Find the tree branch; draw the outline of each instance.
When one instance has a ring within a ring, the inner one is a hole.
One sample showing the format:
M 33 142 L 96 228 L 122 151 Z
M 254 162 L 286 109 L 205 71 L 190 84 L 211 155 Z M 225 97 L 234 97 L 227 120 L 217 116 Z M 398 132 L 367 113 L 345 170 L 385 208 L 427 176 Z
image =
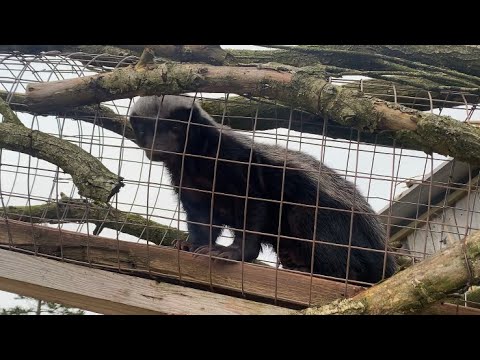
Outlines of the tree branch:
M 355 128 L 367 132 L 393 131 L 396 141 L 409 147 L 420 148 L 428 153 L 433 152 L 454 157 L 461 161 L 476 165 L 480 164 L 480 130 L 447 117 L 423 113 L 387 102 L 353 91 L 332 85 L 320 78 L 309 74 L 309 69 L 292 74 L 287 72 L 254 69 L 250 67 L 228 67 L 193 64 L 182 64 L 169 63 L 156 66 L 147 71 L 137 71 L 132 67 L 117 69 L 108 73 L 85 77 L 54 82 L 29 84 L 27 88 L 27 102 L 33 111 L 48 111 L 54 108 L 60 109 L 139 95 L 150 95 L 166 93 L 177 94 L 192 91 L 246 93 L 250 95 L 274 98 L 284 103 L 327 117 L 338 124 Z
M 55 224 L 62 223 L 92 223 L 102 228 L 106 227 L 115 230 L 152 242 L 158 245 L 172 245 L 173 240 L 185 240 L 188 235 L 184 232 L 176 229 L 147 219 L 139 215 L 126 212 L 113 208 L 107 205 L 80 199 L 73 199 L 61 194 L 61 199 L 57 202 L 48 203 L 40 205 L 26 206 L 7 206 L 5 215 L 10 219 L 26 222 Z
M 124 179 L 112 173 L 97 159 L 79 147 L 69 142 L 50 135 L 15 124 L 7 123 L 0 123 L 0 148 L 21 152 L 47 161 L 60 167 L 64 171 L 72 176 L 73 181 L 77 187 L 80 195 L 102 202 L 108 202 L 111 197 L 119 191 L 120 187 L 124 186 L 122 180 Z
M 126 117 L 118 114 L 106 106 L 100 105 L 91 105 L 76 107 L 59 112 L 54 109 L 42 112 L 35 112 L 26 103 L 27 99 L 25 94 L 14 93 L 12 97 L 10 107 L 13 110 L 35 115 L 64 117 L 82 121 L 88 122 L 109 130 L 127 138 L 135 142 L 135 135 L 130 123 Z M 0 90 L 0 99 L 7 99 L 8 92 Z
M 464 242 L 459 242 L 425 260 L 402 271 L 390 278 L 349 299 L 339 300 L 325 306 L 308 308 L 301 313 L 322 315 L 331 314 L 408 314 L 417 312 L 449 295 L 466 287 L 480 282 L 480 230 L 471 235 Z
M 268 62 L 273 61 L 295 66 L 323 66 L 327 74 L 332 76 L 351 75 L 362 75 L 392 83 L 409 85 L 418 89 L 434 92 L 436 97 L 447 90 L 464 91 L 473 94 L 480 94 L 480 79 L 472 62 L 477 59 L 480 52 L 477 48 L 469 50 L 463 54 L 465 46 L 389 46 L 326 45 L 304 46 L 265 46 L 281 50 L 273 51 L 257 51 L 231 50 L 232 55 L 236 57 L 241 63 L 262 62 Z M 462 97 L 457 94 L 452 94 L 452 96 L 462 102 Z M 459 62 L 460 66 L 445 66 Z M 400 90 L 398 95 L 403 95 L 404 90 Z
M 471 46 L 459 45 L 437 46 L 439 45 L 372 45 L 368 46 L 360 46 L 360 48 L 376 53 L 394 57 L 408 59 L 425 64 L 452 69 L 462 73 L 480 77 L 480 64 L 478 60 L 480 57 L 480 49 Z
M 0 99 L 0 114 L 2 114 L 4 118 L 3 123 L 10 123 L 23 126 L 23 125 L 19 119 L 16 115 L 8 105 L 1 97 Z

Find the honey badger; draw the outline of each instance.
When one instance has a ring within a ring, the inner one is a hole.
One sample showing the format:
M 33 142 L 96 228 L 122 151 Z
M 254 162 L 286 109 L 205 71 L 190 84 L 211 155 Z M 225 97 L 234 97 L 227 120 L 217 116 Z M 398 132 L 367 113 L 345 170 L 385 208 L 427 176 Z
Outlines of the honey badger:
M 210 249 L 213 256 L 250 262 L 258 257 L 262 244 L 271 245 L 276 251 L 278 242 L 278 255 L 283 267 L 291 269 L 310 271 L 312 259 L 314 273 L 340 278 L 346 278 L 349 239 L 351 234 L 351 244 L 348 279 L 373 283 L 381 281 L 385 262 L 385 278 L 390 276 L 397 270 L 393 256 L 382 251 L 372 251 L 368 249 L 385 250 L 385 231 L 371 207 L 355 187 L 328 167 L 307 154 L 273 145 L 254 143 L 249 138 L 215 122 L 192 98 L 170 95 L 141 97 L 134 105 L 130 112 L 130 121 L 136 135 L 137 144 L 144 149 L 148 158 L 154 161 L 162 161 L 168 170 L 187 217 L 189 240 L 176 243 L 181 249 L 198 253 L 208 254 Z M 234 232 L 234 243 L 227 247 L 215 244 L 224 226 L 229 226 Z M 315 243 L 312 254 L 312 242 L 315 230 Z M 319 208 L 315 218 L 317 195 Z M 248 200 L 244 199 L 248 188 Z M 212 212 L 212 191 L 214 195 Z

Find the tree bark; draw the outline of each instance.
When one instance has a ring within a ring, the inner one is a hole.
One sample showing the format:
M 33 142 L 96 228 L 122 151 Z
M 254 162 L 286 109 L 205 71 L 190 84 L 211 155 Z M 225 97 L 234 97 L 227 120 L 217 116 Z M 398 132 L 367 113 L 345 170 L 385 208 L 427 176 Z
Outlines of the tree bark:
M 469 285 L 478 284 L 480 280 L 480 230 L 471 235 L 463 242 L 459 242 L 425 260 L 402 271 L 388 279 L 349 299 L 336 301 L 330 304 L 320 307 L 314 307 L 306 309 L 301 313 L 322 315 L 331 314 L 408 314 L 417 312 L 434 303 L 446 297 L 447 295 L 462 289 Z
M 7 206 L 5 215 L 10 219 L 26 222 L 55 224 L 62 223 L 84 223 L 88 222 L 97 225 L 98 229 L 94 234 L 100 233 L 100 228 L 108 228 L 122 232 L 158 244 L 168 246 L 172 245 L 174 240 L 185 240 L 187 237 L 187 233 L 165 225 L 149 220 L 139 215 L 122 211 L 106 205 L 87 201 L 80 199 L 72 199 L 62 194 L 61 199 L 57 202 L 53 202 L 40 205 L 26 206 Z
M 423 113 L 374 98 L 361 93 L 334 86 L 324 80 L 300 70 L 294 74 L 272 70 L 261 70 L 248 67 L 228 67 L 193 64 L 183 64 L 167 63 L 138 70 L 132 67 L 117 69 L 108 73 L 47 83 L 29 84 L 27 88 L 27 102 L 33 111 L 48 111 L 52 109 L 62 109 L 139 95 L 150 95 L 166 93 L 177 94 L 192 91 L 246 93 L 253 96 L 269 97 L 326 117 L 338 124 L 351 127 L 366 132 L 392 131 L 399 144 L 421 149 L 428 153 L 434 152 L 476 165 L 480 164 L 480 130 L 447 117 Z
M 3 122 L 5 123 L 9 123 L 18 125 L 23 126 L 23 125 L 17 116 L 8 105 L 1 97 L 0 100 L 0 114 L 2 114 L 4 118 Z
M 59 112 L 54 109 L 42 112 L 37 112 L 32 110 L 27 103 L 27 99 L 25 94 L 17 94 L 17 93 L 12 96 L 9 106 L 12 110 L 34 115 L 49 116 L 58 116 L 88 122 L 109 130 L 127 138 L 135 142 L 135 134 L 127 118 L 124 116 L 118 114 L 106 106 L 101 105 L 85 106 L 81 106 L 68 109 Z M 8 94 L 6 91 L 0 91 L 0 99 L 6 99 Z
M 271 102 L 254 102 L 243 97 L 232 97 L 228 102 L 226 116 L 223 123 L 234 129 L 240 130 L 253 131 L 254 121 L 256 111 L 258 107 L 257 130 L 267 130 L 279 128 L 288 128 L 291 108 Z M 15 111 L 45 116 L 55 116 L 64 117 L 95 124 L 105 129 L 109 130 L 136 142 L 134 131 L 126 117 L 118 114 L 106 106 L 81 106 L 58 112 L 54 110 L 35 112 L 26 104 L 26 94 L 16 94 L 12 97 L 10 108 Z M 290 126 L 292 131 L 323 135 L 324 121 L 322 117 L 304 111 L 294 110 Z M 361 132 L 360 141 L 365 143 L 389 146 L 394 146 L 394 137 L 389 131 L 379 133 Z M 222 122 L 223 103 L 216 100 L 203 99 L 198 101 L 201 105 L 218 123 Z M 353 137 L 357 138 L 350 127 L 336 126 L 326 127 L 326 136 L 333 138 L 340 138 L 349 140 Z M 0 98 L 6 99 L 7 93 L 0 90 Z M 410 145 L 409 149 L 422 150 Z
M 97 159 L 79 147 L 67 141 L 46 134 L 39 131 L 29 129 L 21 125 L 13 124 L 8 123 L 0 123 L 0 148 L 21 152 L 47 161 L 58 166 L 64 171 L 72 176 L 73 181 L 77 187 L 80 195 L 102 202 L 108 202 L 111 197 L 119 191 L 120 187 L 124 186 L 122 180 L 124 179 L 112 173 Z

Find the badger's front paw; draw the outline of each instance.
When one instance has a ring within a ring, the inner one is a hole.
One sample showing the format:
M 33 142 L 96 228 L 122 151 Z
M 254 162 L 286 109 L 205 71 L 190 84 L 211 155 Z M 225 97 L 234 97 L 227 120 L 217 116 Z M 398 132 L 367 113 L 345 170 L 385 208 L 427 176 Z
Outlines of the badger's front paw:
M 180 250 L 186 251 L 189 252 L 193 252 L 195 249 L 193 245 L 185 240 L 175 240 L 172 242 L 172 246 Z
M 201 246 L 197 248 L 194 252 L 196 256 L 201 255 L 210 255 L 214 257 L 214 261 L 231 260 L 235 260 L 240 261 L 242 257 L 241 254 L 241 250 L 233 247 L 227 247 L 214 244 L 216 245 L 212 245 L 211 250 L 209 245 Z

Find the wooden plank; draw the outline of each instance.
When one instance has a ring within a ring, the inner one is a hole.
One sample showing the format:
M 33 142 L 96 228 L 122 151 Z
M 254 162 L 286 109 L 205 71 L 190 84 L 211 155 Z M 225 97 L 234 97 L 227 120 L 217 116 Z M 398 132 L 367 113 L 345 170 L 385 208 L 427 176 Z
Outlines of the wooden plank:
M 124 271 L 137 275 L 146 273 L 178 279 L 180 270 L 182 281 L 205 285 L 242 293 L 242 284 L 244 294 L 279 300 L 292 304 L 309 305 L 310 295 L 312 304 L 324 304 L 345 296 L 345 290 L 349 291 L 346 296 L 352 296 L 363 290 L 362 287 L 324 279 L 315 276 L 311 279 L 309 275 L 282 270 L 255 264 L 243 264 L 215 262 L 209 267 L 209 259 L 200 257 L 194 258 L 192 254 L 171 248 L 154 245 L 147 245 L 82 234 L 64 230 L 60 231 L 54 228 L 8 220 L 8 225 L 4 222 L 0 223 L 0 244 L 10 245 L 8 233 L 12 235 L 12 246 L 33 250 L 36 243 L 38 253 L 59 257 L 63 254 L 64 258 Z
M 154 281 L 85 267 L 8 251 L 0 249 L 0 288 L 4 290 L 108 314 L 198 313 L 216 314 L 221 311 L 240 313 L 260 313 L 264 310 L 271 314 L 285 313 L 289 310 L 268 305 L 264 309 L 257 304 L 243 303 L 237 306 L 233 299 L 247 301 L 187 287 L 163 283 L 158 284 Z M 147 254 L 145 245 L 114 240 L 64 231 L 60 232 L 56 229 L 9 221 L 9 226 L 13 244 L 22 248 L 32 248 L 32 233 L 38 246 L 37 252 L 52 255 L 59 255 L 61 241 L 65 259 L 84 261 L 88 258 L 94 263 L 101 263 L 130 270 L 135 274 L 135 267 L 145 268 L 146 259 L 140 259 Z M 270 286 L 274 286 L 274 269 L 249 264 L 245 264 L 244 284 L 246 292 L 255 295 L 264 295 L 263 290 L 271 291 Z M 308 298 L 307 286 L 310 281 L 310 276 L 278 271 L 279 296 L 292 296 L 297 299 Z M 166 269 L 173 273 L 178 270 L 177 251 L 150 245 L 149 250 L 151 270 Z M 344 284 L 323 279 L 313 278 L 312 285 L 312 303 L 323 303 L 336 296 L 340 297 Z M 191 254 L 180 252 L 180 264 L 184 279 L 206 278 L 208 272 L 202 275 L 200 271 L 208 271 L 208 262 L 203 259 L 192 259 Z M 213 268 L 213 282 L 223 280 L 230 284 L 240 285 L 241 264 L 231 264 Z M 480 315 L 480 310 L 449 304 L 434 304 L 422 314 Z M 32 265 L 34 261 L 39 261 L 43 264 L 52 262 L 62 266 L 60 272 L 42 271 L 42 267 Z M 0 223 L 0 244 L 9 244 L 5 223 Z M 25 282 L 29 277 L 22 279 L 15 277 L 24 272 L 39 278 L 39 283 Z M 362 291 L 361 287 L 349 286 L 350 296 Z M 9 262 L 4 261 L 3 253 L 11 254 L 12 258 Z M 24 257 L 29 258 L 29 264 L 19 261 Z M 137 298 L 133 298 L 132 289 L 137 294 L 144 294 Z M 79 291 L 79 286 L 86 283 L 85 290 Z M 72 267 L 73 272 L 63 271 L 67 267 Z M 66 277 L 65 284 L 57 279 Z M 192 270 L 191 266 L 198 266 L 198 271 Z M 90 278 L 86 277 L 86 272 L 92 272 Z M 226 284 L 215 284 L 221 289 Z M 167 261 L 163 267 L 158 264 L 163 261 Z M 107 292 L 103 297 L 99 295 L 103 291 Z M 120 280 L 110 281 L 117 276 Z M 88 239 L 88 252 L 85 244 Z M 186 309 L 180 306 L 187 303 Z M 100 285 L 89 285 L 98 282 Z M 170 295 L 176 299 L 171 301 Z M 172 267 L 172 257 L 175 261 Z
M 0 249 L 0 289 L 48 301 L 56 302 L 104 314 L 198 314 L 226 315 L 271 314 L 286 314 L 290 311 L 284 308 L 206 291 L 165 283 L 135 277 L 43 258 Z
M 430 209 L 422 214 L 415 220 L 411 222 L 393 235 L 389 239 L 389 244 L 397 244 L 399 247 L 400 242 L 405 239 L 416 230 L 421 228 L 425 225 L 427 220 L 429 220 L 434 216 L 444 210 L 445 210 L 445 206 L 450 206 L 457 202 L 468 194 L 468 188 L 462 188 L 454 191 L 444 199 L 430 207 Z M 478 176 L 473 179 L 478 180 Z
M 408 219 L 412 219 L 417 217 L 417 210 L 419 216 L 428 210 L 428 204 L 437 202 L 444 198 L 447 190 L 446 185 L 454 186 L 456 184 L 466 184 L 469 179 L 469 171 L 472 171 L 472 176 L 478 176 L 479 167 L 469 165 L 469 164 L 455 160 L 453 171 L 452 170 L 452 163 L 454 159 L 441 164 L 433 170 L 433 176 L 431 173 L 423 179 L 421 183 L 414 185 L 402 193 L 400 198 L 395 200 L 392 204 L 389 204 L 379 212 L 380 218 L 386 227 L 389 215 L 391 214 L 390 223 L 391 227 L 390 234 L 391 238 L 397 231 L 401 231 L 408 221 Z M 431 199 L 429 200 L 430 191 L 429 187 L 433 177 L 433 185 L 431 191 Z

